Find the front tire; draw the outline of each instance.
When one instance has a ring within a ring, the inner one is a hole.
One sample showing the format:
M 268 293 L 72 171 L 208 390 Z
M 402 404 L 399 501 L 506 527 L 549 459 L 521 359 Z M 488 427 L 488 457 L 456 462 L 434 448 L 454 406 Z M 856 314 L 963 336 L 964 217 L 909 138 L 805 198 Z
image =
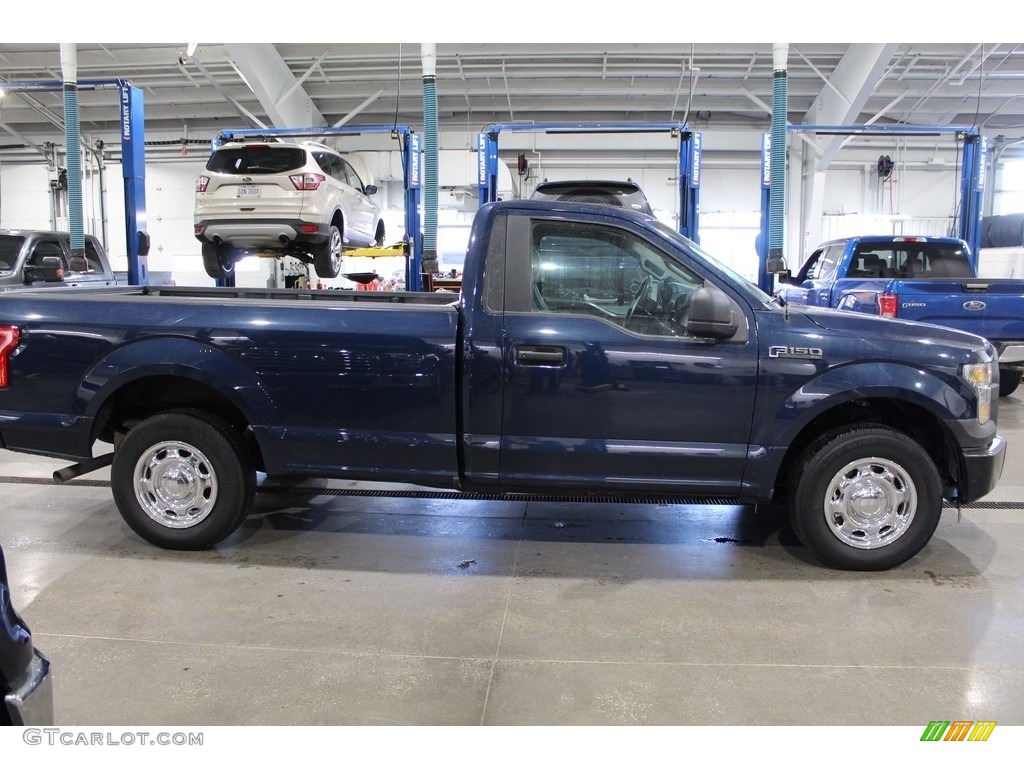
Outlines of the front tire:
M 1014 393 L 1021 382 L 1022 376 L 1022 372 L 1018 369 L 1000 368 L 1000 376 L 999 397 L 1006 397 Z
M 798 538 L 822 563 L 838 569 L 868 571 L 886 570 L 902 564 L 920 552 L 934 534 L 942 512 L 941 479 L 933 460 L 919 444 L 905 435 L 889 428 L 867 425 L 840 429 L 825 434 L 806 449 L 794 473 L 789 511 L 790 523 Z
M 210 548 L 235 531 L 249 512 L 255 493 L 255 472 L 251 458 L 238 433 L 223 421 L 206 413 L 190 410 L 165 412 L 148 418 L 131 429 L 115 452 L 111 470 L 111 484 L 115 502 L 125 522 L 142 538 L 159 547 L 176 550 L 197 550 Z
M 385 240 L 385 225 L 383 220 L 379 220 L 377 224 L 375 235 L 374 244 L 378 247 L 383 247 Z
M 328 278 L 334 278 L 340 274 L 342 262 L 342 237 L 340 229 L 332 224 L 329 229 L 328 237 L 325 243 L 315 246 L 312 251 L 314 269 L 319 277 Z

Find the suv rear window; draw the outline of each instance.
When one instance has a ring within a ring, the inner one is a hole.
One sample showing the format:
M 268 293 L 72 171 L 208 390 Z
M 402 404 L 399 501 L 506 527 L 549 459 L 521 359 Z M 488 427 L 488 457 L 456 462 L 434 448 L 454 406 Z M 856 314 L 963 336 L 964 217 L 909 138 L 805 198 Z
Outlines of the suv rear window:
M 302 168 L 306 162 L 306 152 L 303 148 L 266 145 L 252 145 L 248 146 L 225 147 L 215 151 L 206 165 L 208 171 L 230 174 L 245 174 L 249 175 L 282 173 Z

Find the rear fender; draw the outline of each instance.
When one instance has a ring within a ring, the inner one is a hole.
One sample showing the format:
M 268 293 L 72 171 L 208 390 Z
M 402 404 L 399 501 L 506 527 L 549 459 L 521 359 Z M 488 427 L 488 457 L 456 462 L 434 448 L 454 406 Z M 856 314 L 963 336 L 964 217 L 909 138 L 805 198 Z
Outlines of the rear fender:
M 122 345 L 103 357 L 87 372 L 76 394 L 75 411 L 93 418 L 111 397 L 124 386 L 144 378 L 165 376 L 185 378 L 207 385 L 237 407 L 250 424 L 272 423 L 276 408 L 259 380 L 248 367 L 216 347 L 190 338 L 161 337 L 140 340 Z

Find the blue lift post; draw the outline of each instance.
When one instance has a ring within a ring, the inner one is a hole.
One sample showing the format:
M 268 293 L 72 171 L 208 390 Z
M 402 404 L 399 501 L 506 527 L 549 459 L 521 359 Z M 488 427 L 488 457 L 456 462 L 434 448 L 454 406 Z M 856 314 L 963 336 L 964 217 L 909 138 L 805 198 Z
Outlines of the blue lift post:
M 699 196 L 701 165 L 701 134 L 689 130 L 684 123 L 620 123 L 598 124 L 574 123 L 520 123 L 492 124 L 479 134 L 477 139 L 479 201 L 481 205 L 497 200 L 498 154 L 498 142 L 501 131 L 518 132 L 540 132 L 554 134 L 594 133 L 614 134 L 633 133 L 669 133 L 671 137 L 679 141 L 678 161 L 679 217 L 678 229 L 680 233 L 699 243 L 698 226 Z
M 397 125 L 372 125 L 367 126 L 315 127 L 296 129 L 287 128 L 277 129 L 246 129 L 222 131 L 213 141 L 214 148 L 230 140 L 266 137 L 295 137 L 348 136 L 375 133 L 389 133 L 393 138 L 402 140 L 403 175 L 406 236 L 411 239 L 409 257 L 406 270 L 406 286 L 409 291 L 422 291 L 421 265 L 422 261 L 422 229 L 420 221 L 420 205 L 422 190 L 421 142 L 419 135 L 407 126 Z
M 122 156 L 121 160 L 124 190 L 126 233 L 126 246 L 129 283 L 133 285 L 148 285 L 148 262 L 149 238 L 146 229 L 144 101 L 142 90 L 125 80 L 85 79 L 77 82 L 78 89 L 96 89 L 114 87 L 118 88 L 120 115 Z M 62 90 L 65 85 L 59 81 L 3 82 L 2 87 L 7 91 Z
M 832 125 L 789 125 L 788 130 L 822 134 L 878 136 L 900 135 L 931 136 L 953 135 L 956 140 L 964 143 L 961 166 L 960 197 L 957 214 L 957 236 L 968 244 L 973 267 L 977 270 L 981 238 L 981 222 L 987 158 L 987 138 L 980 135 L 974 127 L 890 125 L 854 126 Z M 758 241 L 759 271 L 759 286 L 770 293 L 774 290 L 771 277 L 766 271 L 768 251 L 768 177 L 762 173 L 761 207 L 762 215 L 761 230 Z M 767 169 L 770 159 L 770 138 L 766 133 L 762 148 L 762 165 Z

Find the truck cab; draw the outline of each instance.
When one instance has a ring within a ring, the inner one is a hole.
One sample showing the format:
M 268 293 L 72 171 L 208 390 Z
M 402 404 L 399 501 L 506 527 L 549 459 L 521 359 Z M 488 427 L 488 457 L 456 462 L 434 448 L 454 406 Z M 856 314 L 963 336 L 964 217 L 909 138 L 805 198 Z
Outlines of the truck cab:
M 74 287 L 98 285 L 116 285 L 116 280 L 104 249 L 94 236 L 85 236 L 84 253 L 78 256 L 72 252 L 69 233 L 34 230 L 0 230 L 0 291 L 50 287 Z

